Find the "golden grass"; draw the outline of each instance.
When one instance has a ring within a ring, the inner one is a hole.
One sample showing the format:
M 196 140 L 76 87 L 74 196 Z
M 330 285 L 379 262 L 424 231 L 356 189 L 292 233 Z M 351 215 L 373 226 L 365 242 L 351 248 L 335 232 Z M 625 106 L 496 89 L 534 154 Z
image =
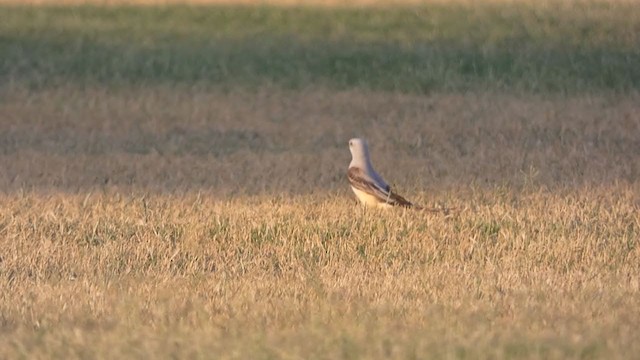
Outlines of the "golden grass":
M 271 5 L 298 6 L 302 5 L 321 6 L 361 6 L 382 5 L 386 6 L 409 5 L 418 5 L 426 2 L 423 0 L 357 0 L 347 3 L 335 0 L 313 0 L 309 1 L 297 0 L 28 0 L 24 1 L 16 0 L 0 0 L 0 4 L 14 4 L 45 5 L 67 5 L 82 4 L 105 5 L 156 5 L 179 4 L 204 5 Z
M 0 358 L 57 358 L 428 358 L 628 358 L 637 354 L 640 317 L 640 204 L 638 182 L 638 97 L 595 95 L 572 98 L 515 97 L 503 94 L 421 96 L 314 89 L 295 92 L 272 89 L 221 92 L 174 88 L 122 89 L 60 89 L 37 92 L 15 89 L 4 93 L 0 105 L 0 128 L 7 129 L 0 139 L 0 316 Z M 464 209 L 449 217 L 413 211 L 366 211 L 355 205 L 343 174 L 349 158 L 346 142 L 353 134 L 368 137 L 377 168 L 408 197 L 425 204 L 443 203 Z
M 626 357 L 636 354 L 640 303 L 638 277 L 640 254 L 637 245 L 640 221 L 633 191 L 624 188 L 579 190 L 559 195 L 537 190 L 524 193 L 493 191 L 453 193 L 453 203 L 467 210 L 450 218 L 406 211 L 388 212 L 364 211 L 335 196 L 306 196 L 280 200 L 269 197 L 223 201 L 200 194 L 133 196 L 110 192 L 90 195 L 48 194 L 16 194 L 3 196 L 2 221 L 2 339 L 0 345 L 3 356 L 106 357 L 136 356 L 257 357 L 306 357 L 322 358 L 459 356 L 484 357 Z

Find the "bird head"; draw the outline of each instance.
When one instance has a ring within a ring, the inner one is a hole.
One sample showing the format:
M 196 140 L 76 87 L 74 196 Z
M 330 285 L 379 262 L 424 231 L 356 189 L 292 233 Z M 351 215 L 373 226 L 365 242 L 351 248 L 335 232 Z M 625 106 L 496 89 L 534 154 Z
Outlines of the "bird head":
M 349 147 L 352 157 L 352 165 L 359 165 L 363 166 L 369 162 L 369 155 L 368 146 L 366 140 L 361 138 L 353 138 L 349 140 Z

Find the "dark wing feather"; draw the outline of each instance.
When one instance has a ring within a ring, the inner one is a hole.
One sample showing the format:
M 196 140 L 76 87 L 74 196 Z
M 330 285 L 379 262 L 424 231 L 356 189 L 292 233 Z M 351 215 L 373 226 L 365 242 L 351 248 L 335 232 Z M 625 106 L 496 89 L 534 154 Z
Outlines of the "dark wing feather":
M 389 203 L 387 204 L 406 207 L 410 207 L 414 205 L 401 196 L 393 192 L 388 185 L 384 189 L 378 186 L 365 175 L 364 171 L 356 167 L 349 168 L 347 173 L 350 184 L 355 188 L 374 196 L 382 202 Z
M 390 190 L 390 199 L 393 201 L 387 201 L 392 204 L 395 205 L 406 207 L 410 207 L 414 206 L 413 204 L 401 196 L 397 194 Z
M 349 168 L 347 173 L 350 184 L 355 188 L 362 191 L 374 196 L 382 201 L 389 197 L 389 193 L 383 189 L 375 185 L 373 181 L 369 180 L 363 171 L 360 168 L 354 167 Z

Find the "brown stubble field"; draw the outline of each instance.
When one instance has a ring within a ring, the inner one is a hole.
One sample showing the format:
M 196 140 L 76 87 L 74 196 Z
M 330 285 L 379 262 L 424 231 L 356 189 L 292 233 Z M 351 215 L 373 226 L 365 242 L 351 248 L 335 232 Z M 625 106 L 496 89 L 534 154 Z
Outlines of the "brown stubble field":
M 377 35 L 368 24 L 389 26 L 400 40 L 413 30 L 368 13 L 335 13 L 355 38 L 336 44 L 313 40 L 328 15 L 264 8 L 254 13 L 231 9 L 223 17 L 208 9 L 211 18 L 265 19 L 277 34 L 279 21 L 295 23 L 295 16 L 320 18 L 317 29 L 301 27 L 322 52 L 311 52 L 304 41 L 265 48 L 286 53 L 293 65 L 282 70 L 276 61 L 261 68 L 264 49 L 241 45 L 191 40 L 182 33 L 175 36 L 185 43 L 176 45 L 171 33 L 152 36 L 146 33 L 171 13 L 120 9 L 102 15 L 99 8 L 43 9 L 55 21 L 23 9 L 23 20 L 0 25 L 0 46 L 21 64 L 0 61 L 0 358 L 218 358 L 225 359 L 606 358 L 633 358 L 639 353 L 640 293 L 640 101 L 636 71 L 627 77 L 615 77 L 633 55 L 635 13 L 630 12 L 619 32 L 621 52 L 592 52 L 575 50 L 569 66 L 609 66 L 612 76 L 589 84 L 589 73 L 540 71 L 533 65 L 520 73 L 517 42 L 492 59 L 492 44 L 480 49 L 490 55 L 481 58 L 465 41 L 446 43 L 443 50 L 428 42 L 415 45 L 418 63 L 392 46 L 354 51 L 350 47 Z M 448 215 L 400 209 L 381 211 L 360 208 L 348 186 L 345 172 L 350 159 L 347 142 L 354 135 L 368 138 L 375 167 L 402 195 L 423 205 L 456 208 Z M 358 67 L 369 55 L 416 68 L 416 84 L 395 85 L 412 77 L 392 77 L 397 69 L 381 61 L 378 73 Z M 196 38 L 213 21 L 174 7 L 176 28 Z M 450 50 L 481 68 L 475 75 L 444 67 L 419 67 L 426 59 L 447 59 Z M 190 69 L 217 55 L 227 73 L 203 72 L 212 82 L 193 81 Z M 501 12 L 478 6 L 463 23 L 494 14 L 506 23 L 523 9 Z M 306 59 L 325 51 L 342 67 L 326 68 Z M 611 16 L 607 6 L 590 8 L 574 22 Z M 562 71 L 564 56 L 543 42 L 544 57 Z M 427 7 L 424 13 L 439 21 L 476 2 L 461 0 L 463 7 L 450 13 Z M 604 34 L 585 26 L 596 45 L 610 40 Z M 554 91 L 530 85 L 563 83 L 567 90 Z M 496 20 L 495 38 L 512 31 Z M 239 31 L 234 19 L 218 31 Z M 51 56 L 51 62 L 32 60 L 42 54 Z M 440 78 L 460 81 L 449 88 Z M 420 77 L 420 71 L 434 71 L 433 77 Z M 110 61 L 116 53 L 123 53 L 123 61 Z M 554 31 L 552 20 L 541 33 Z M 171 58 L 175 49 L 186 53 Z
M 0 107 L 5 134 L 2 141 L 2 286 L 2 357 L 164 357 L 281 358 L 542 357 L 627 357 L 637 352 L 637 326 L 640 319 L 638 230 L 640 226 L 637 171 L 638 98 L 583 96 L 555 99 L 498 94 L 436 95 L 426 96 L 314 89 L 295 92 L 273 89 L 228 92 L 149 88 L 113 93 L 101 90 L 12 91 Z M 447 216 L 410 211 L 366 211 L 355 205 L 343 175 L 349 156 L 345 141 L 354 134 L 368 137 L 377 166 L 405 195 L 426 204 L 460 207 L 461 211 Z
M 69 192 L 114 188 L 138 192 L 205 191 L 216 195 L 301 194 L 348 192 L 343 173 L 351 158 L 346 143 L 350 137 L 361 136 L 370 141 L 375 162 L 382 172 L 405 191 L 424 191 L 523 185 L 526 181 L 543 189 L 576 189 L 609 186 L 634 186 L 640 170 L 637 160 L 640 105 L 637 96 L 585 95 L 551 97 L 489 93 L 415 95 L 357 90 L 335 91 L 326 89 L 284 90 L 268 86 L 257 90 L 212 91 L 177 86 L 111 90 L 66 88 L 33 92 L 24 89 L 5 92 L 0 106 L 2 126 L 7 130 L 0 135 L 3 167 L 8 170 L 0 175 L 0 187 L 13 192 L 46 189 Z M 425 194 L 426 202 L 435 194 Z

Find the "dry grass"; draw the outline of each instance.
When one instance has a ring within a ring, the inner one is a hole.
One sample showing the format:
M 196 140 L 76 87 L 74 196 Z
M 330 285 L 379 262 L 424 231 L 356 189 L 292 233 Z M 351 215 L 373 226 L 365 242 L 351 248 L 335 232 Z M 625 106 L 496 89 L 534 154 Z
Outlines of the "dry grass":
M 0 108 L 0 190 L 0 358 L 170 358 L 629 358 L 638 353 L 640 234 L 638 173 L 640 114 L 638 97 L 593 95 L 568 98 L 518 97 L 503 94 L 418 96 L 352 91 L 337 93 L 315 88 L 296 92 L 273 89 L 221 92 L 182 88 L 133 88 L 114 90 L 64 88 L 39 92 L 15 89 L 2 93 Z M 354 134 L 368 137 L 377 167 L 408 196 L 428 205 L 441 202 L 465 209 L 450 217 L 407 211 L 364 211 L 354 204 L 343 175 L 349 157 L 345 141 Z
M 242 194 L 307 193 L 345 188 L 344 170 L 351 157 L 345 144 L 350 137 L 362 136 L 370 140 L 374 160 L 381 172 L 390 174 L 396 168 L 403 172 L 388 179 L 404 188 L 423 190 L 458 188 L 462 186 L 521 186 L 525 180 L 547 188 L 588 185 L 606 185 L 621 182 L 636 183 L 640 172 L 638 160 L 640 149 L 636 134 L 640 131 L 640 98 L 636 95 L 617 97 L 606 95 L 587 95 L 571 97 L 511 96 L 504 94 L 438 94 L 423 96 L 356 91 L 335 92 L 319 89 L 293 91 L 264 88 L 254 91 L 205 91 L 187 88 L 147 88 L 141 89 L 104 90 L 71 88 L 37 92 L 16 89 L 3 93 L 0 107 L 0 150 L 0 188 L 11 190 L 54 189 L 73 192 L 100 189 L 105 186 L 146 191 L 209 191 L 221 196 Z
M 550 1 L 532 6 L 484 7 L 477 1 L 459 0 L 464 6 L 425 6 L 419 22 L 404 21 L 413 11 L 256 8 L 139 8 L 131 7 L 7 8 L 1 10 L 0 54 L 0 122 L 0 358 L 282 358 L 307 359 L 394 358 L 631 358 L 640 353 L 640 245 L 640 96 L 637 92 L 636 7 L 599 5 L 594 2 Z M 374 211 L 357 207 L 344 175 L 350 158 L 346 144 L 353 135 L 369 139 L 375 165 L 402 194 L 421 204 L 458 207 L 460 211 L 448 216 L 406 210 Z
M 638 209 L 632 206 L 636 194 L 623 187 L 555 194 L 539 191 L 524 193 L 492 191 L 454 193 L 454 202 L 469 209 L 452 219 L 413 212 L 364 212 L 337 197 L 308 196 L 291 199 L 259 198 L 222 202 L 200 195 L 129 196 L 110 192 L 92 195 L 46 194 L 17 194 L 3 197 L 2 328 L 2 357 L 138 357 L 317 358 L 532 357 L 555 358 L 612 357 L 627 358 L 638 352 L 639 293 Z
M 343 7 L 356 6 L 411 6 L 428 4 L 457 3 L 469 5 L 478 2 L 473 0 L 358 0 L 351 0 L 347 2 L 336 0 L 0 0 L 0 4 L 39 5 L 115 5 L 156 5 L 179 4 L 206 5 L 252 5 L 317 6 Z M 545 3 L 552 4 L 566 4 L 595 2 L 610 3 L 633 3 L 633 0 L 546 0 Z M 482 3 L 530 3 L 539 5 L 541 3 L 530 0 L 483 0 Z

